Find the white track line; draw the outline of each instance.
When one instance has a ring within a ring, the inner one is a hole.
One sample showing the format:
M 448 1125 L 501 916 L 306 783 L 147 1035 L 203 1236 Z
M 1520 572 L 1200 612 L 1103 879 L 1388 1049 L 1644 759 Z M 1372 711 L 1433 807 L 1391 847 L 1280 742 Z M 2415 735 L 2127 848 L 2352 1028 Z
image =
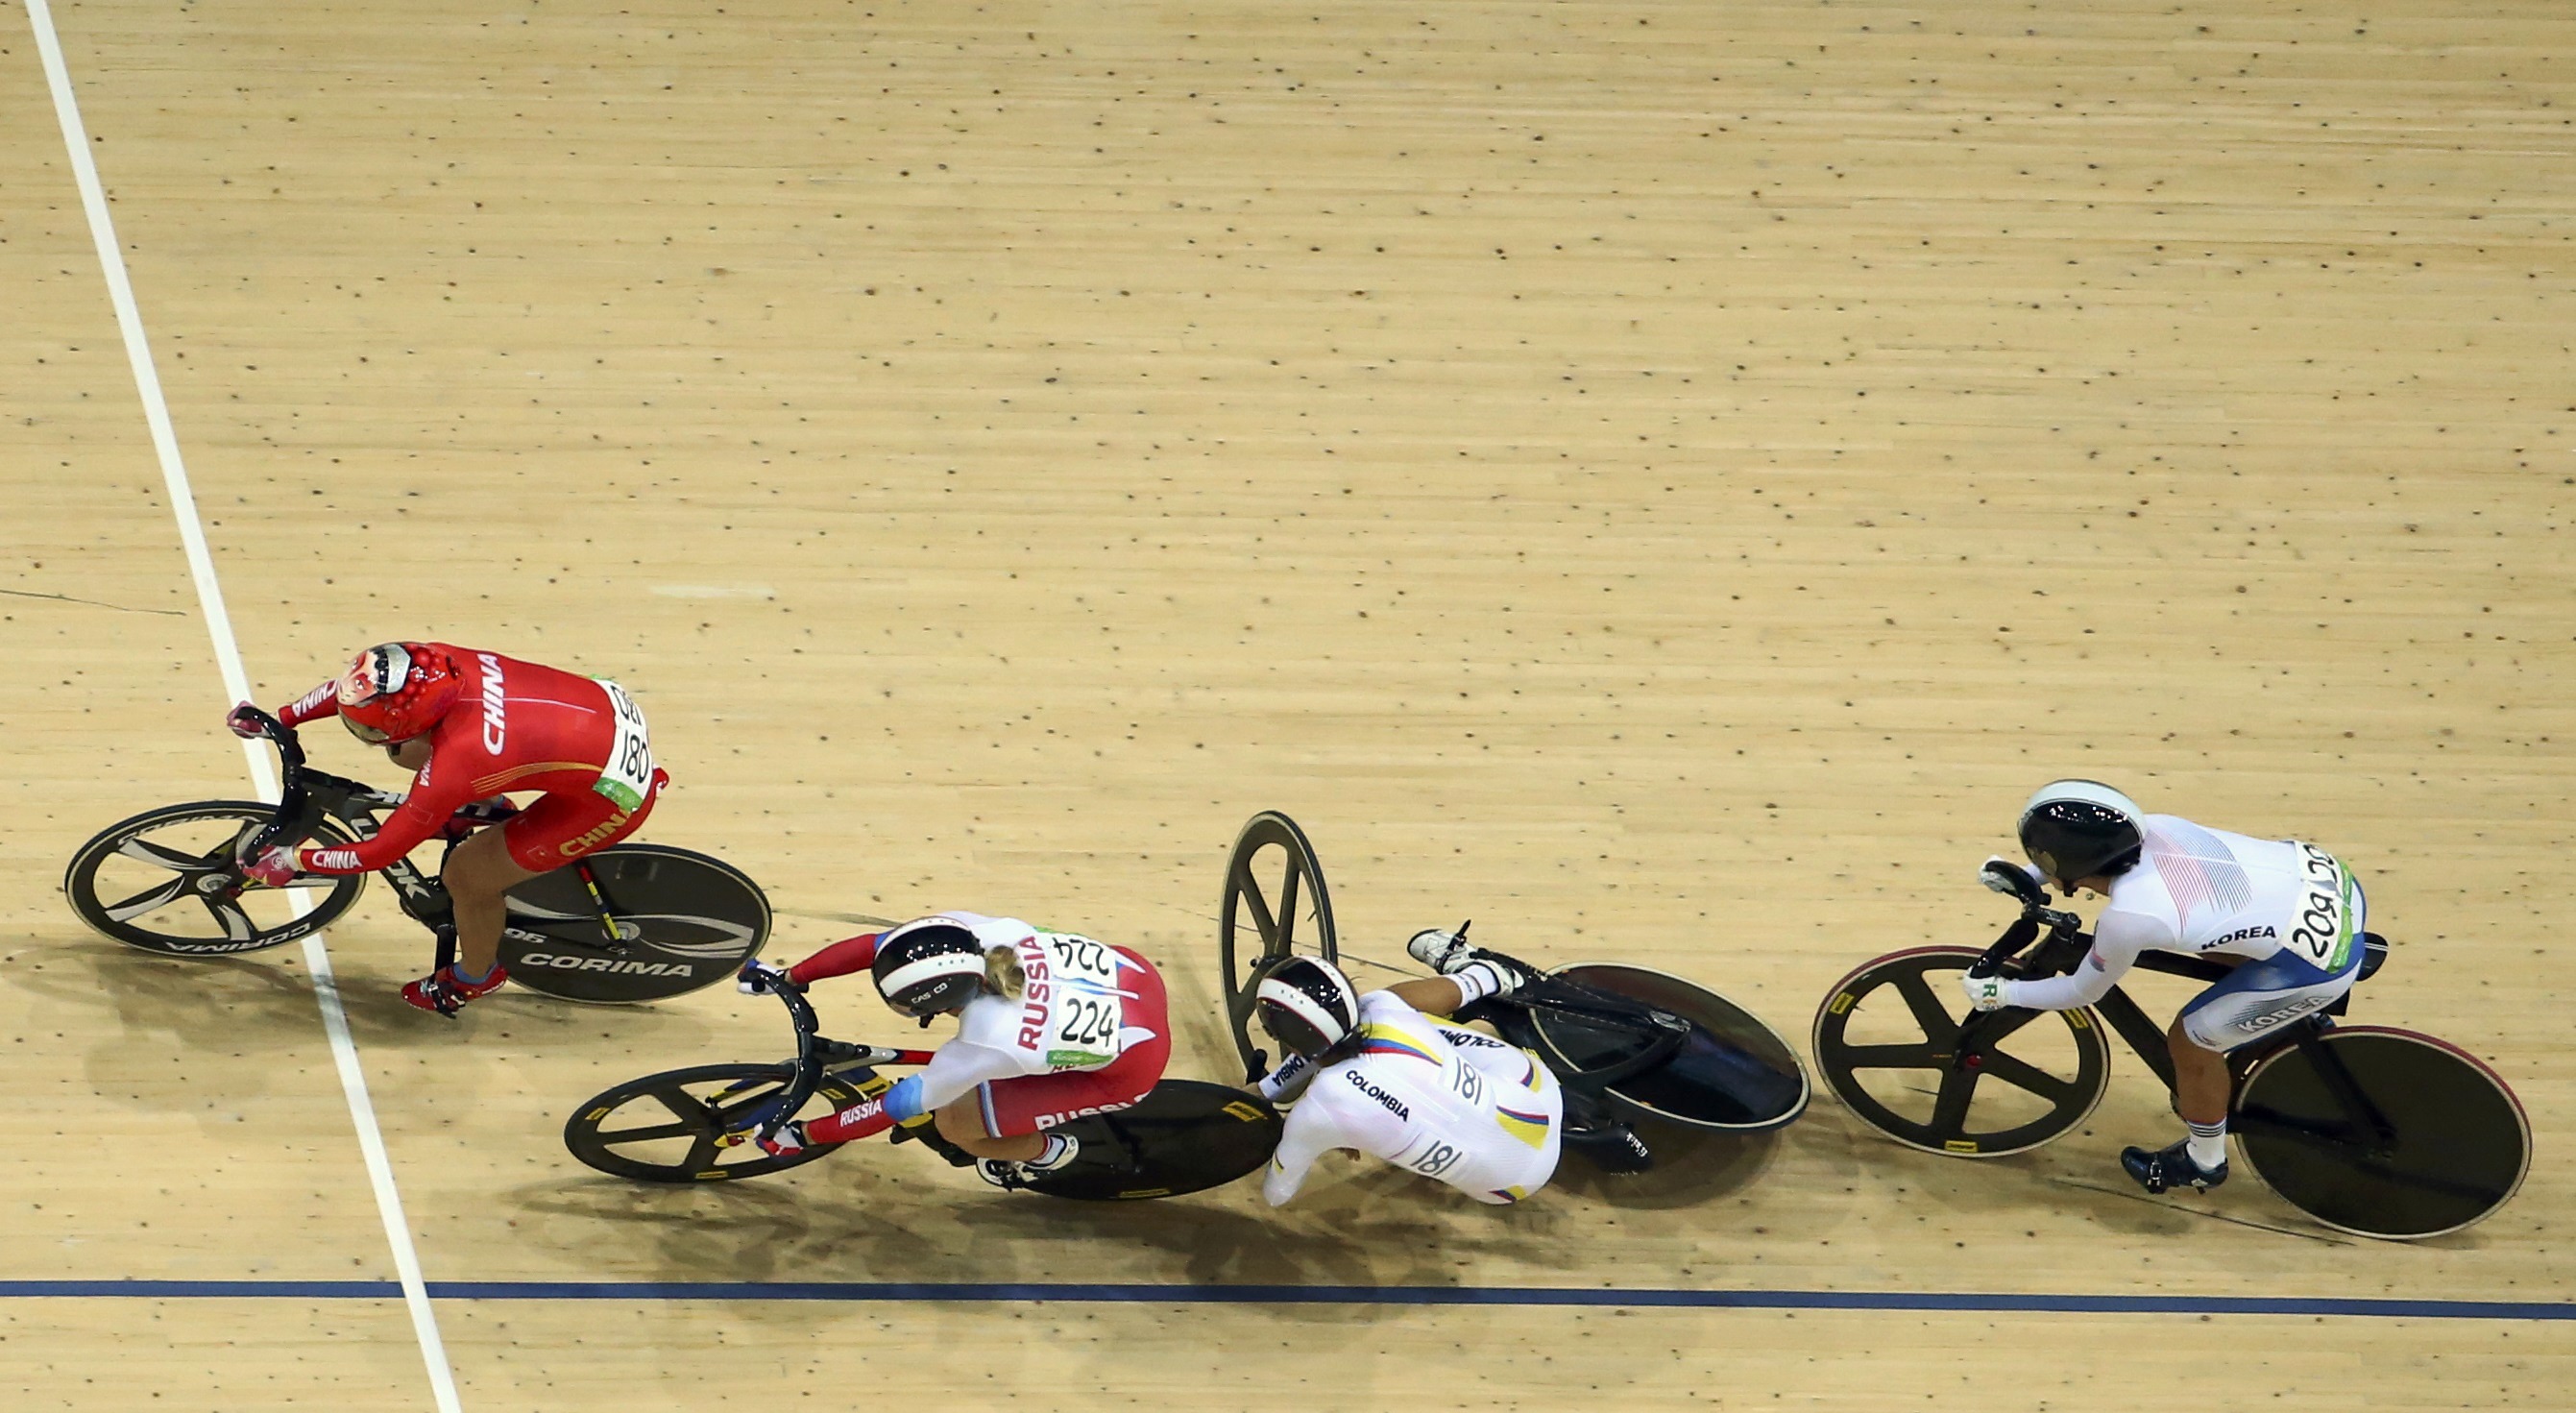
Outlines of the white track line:
M 163 392 L 62 53 L 47 0 L 25 0 L 55 110 L 190 567 L 225 689 L 223 706 L 250 699 L 250 689 L 204 535 Z M 318 1006 L 440 1413 L 459 1413 L 461 1406 L 321 932 L 306 937 L 303 947 Z M 262 797 L 274 799 L 280 787 L 263 742 L 243 743 L 253 783 Z M 307 905 L 301 890 L 293 896 L 299 914 Z

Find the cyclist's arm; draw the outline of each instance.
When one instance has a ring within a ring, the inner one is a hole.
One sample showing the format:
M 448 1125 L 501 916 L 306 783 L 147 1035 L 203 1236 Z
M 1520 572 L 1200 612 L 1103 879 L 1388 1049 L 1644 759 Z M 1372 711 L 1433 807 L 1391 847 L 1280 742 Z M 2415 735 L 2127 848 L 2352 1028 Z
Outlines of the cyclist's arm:
M 882 934 L 870 933 L 836 942 L 790 967 L 789 974 L 801 987 L 815 981 L 845 975 L 871 966 Z
M 1022 1073 L 1011 1055 L 963 1040 L 952 1040 L 938 1049 L 930 1063 L 917 1073 L 904 1078 L 884 1093 L 807 1125 L 806 1134 L 811 1141 L 839 1143 L 865 1138 L 944 1107 L 986 1082 L 1014 1077 Z
M 2177 946 L 2178 938 L 2161 921 L 2147 915 L 2119 910 L 2106 910 L 2096 920 L 2093 948 L 2073 972 L 2063 977 L 2005 981 L 2001 997 L 2005 1005 L 2045 1010 L 2066 1010 L 2094 1004 L 2113 987 L 2146 949 Z
M 433 762 L 417 774 L 403 804 L 386 819 L 376 835 L 349 847 L 307 848 L 298 851 L 298 868 L 308 874 L 339 875 L 366 873 L 385 868 L 439 832 L 458 809 L 471 802 L 465 792 L 440 786 L 432 781 Z
M 1264 1180 L 1263 1193 L 1270 1206 L 1285 1205 L 1301 1187 L 1316 1160 L 1325 1152 L 1343 1148 L 1382 1159 L 1402 1150 L 1408 1137 L 1407 1122 L 1388 1107 L 1381 1091 L 1368 1082 L 1362 1067 L 1343 1066 L 1320 1078 L 1296 1107 L 1288 1111 L 1285 1129 Z
M 1387 992 L 1416 1011 L 1428 1016 L 1450 1016 L 1468 1004 L 1468 999 L 1457 982 L 1446 976 L 1410 979 L 1387 988 Z
M 943 1107 L 985 1083 L 1023 1075 L 1018 1059 L 1010 1053 L 959 1038 L 942 1045 L 927 1066 L 897 1084 L 889 1094 L 889 1107 L 908 1110 L 893 1115 L 898 1121 Z M 899 1101 L 893 1096 L 909 1086 L 915 1086 L 907 1097 Z
M 1277 1069 L 1255 1081 L 1253 1087 L 1262 1098 L 1276 1104 L 1304 1089 L 1312 1079 L 1317 1068 L 1309 1057 L 1291 1054 Z
M 833 944 L 792 966 L 788 972 L 800 985 L 849 974 L 872 965 L 882 933 L 871 933 L 850 938 Z M 949 911 L 936 915 L 970 926 L 989 920 L 982 915 L 969 912 Z
M 1415 1011 L 1427 1016 L 1452 1016 L 1465 1007 L 1510 990 L 1515 978 L 1494 961 L 1480 959 L 1449 975 L 1412 979 L 1397 984 L 1384 991 Z
M 294 701 L 280 708 L 275 715 L 282 725 L 293 728 L 310 721 L 337 714 L 339 705 L 337 697 L 338 678 L 325 681 Z
M 1356 1146 L 1342 1131 L 1342 1116 L 1328 1090 L 1311 1094 L 1287 1115 L 1282 1137 L 1265 1174 L 1262 1192 L 1269 1206 L 1283 1206 L 1296 1195 L 1318 1158 L 1327 1151 Z

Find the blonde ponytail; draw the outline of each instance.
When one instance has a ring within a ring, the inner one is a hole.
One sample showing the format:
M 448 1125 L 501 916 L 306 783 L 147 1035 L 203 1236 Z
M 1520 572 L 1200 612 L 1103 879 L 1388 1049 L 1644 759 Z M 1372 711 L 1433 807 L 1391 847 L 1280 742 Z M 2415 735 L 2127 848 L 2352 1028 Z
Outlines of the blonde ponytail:
M 997 946 L 985 951 L 985 985 L 993 992 L 1013 1001 L 1023 999 L 1026 985 L 1026 975 L 1013 947 Z

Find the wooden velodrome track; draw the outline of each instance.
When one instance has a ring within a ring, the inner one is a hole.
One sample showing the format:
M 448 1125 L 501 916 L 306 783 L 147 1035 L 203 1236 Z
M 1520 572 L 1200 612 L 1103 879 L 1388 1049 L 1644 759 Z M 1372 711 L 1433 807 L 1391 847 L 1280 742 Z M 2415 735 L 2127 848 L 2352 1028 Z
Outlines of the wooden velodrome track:
M 2572 1091 L 2561 893 L 2576 725 L 2576 409 L 2569 406 L 2576 28 L 2563 4 L 1868 3 L 612 5 L 593 0 L 155 5 L 81 0 L 55 18 L 242 655 L 272 705 L 379 638 L 436 635 L 617 677 L 637 691 L 677 781 L 650 834 L 739 862 L 771 891 L 785 958 L 853 929 L 834 915 L 1004 910 L 1142 946 L 1172 977 L 1183 1073 L 1231 1077 L 1214 1001 L 1218 866 L 1245 815 L 1284 808 L 1318 838 L 1350 949 L 1389 958 L 1412 928 L 1473 915 L 1480 939 L 1546 959 L 1635 958 L 1715 984 L 1797 1041 L 1836 976 L 1900 944 L 1986 940 L 2000 916 L 1968 877 L 2035 782 L 2079 772 L 2221 826 L 2319 839 L 2357 867 L 2398 953 L 2354 1015 L 2446 1035 L 2492 1061 L 2529 1106 L 2540 1157 L 2520 1197 L 2480 1228 L 2410 1247 L 2329 1239 L 2249 1179 L 2198 1202 L 2143 1199 L 2111 1157 L 2177 1127 L 2133 1059 L 2078 1136 L 1983 1165 L 1921 1155 L 1868 1135 L 1828 1097 L 1772 1145 L 1707 1148 L 1625 1188 L 1579 1177 L 1501 1212 L 1350 1162 L 1274 1216 L 1250 1186 L 1106 1211 L 1000 1196 L 909 1151 L 874 1149 L 729 1190 L 642 1191 L 573 1165 L 555 1135 L 576 1098 L 642 1070 L 776 1053 L 776 1015 L 725 990 L 633 1012 L 503 993 L 451 1026 L 394 1000 L 427 949 L 379 890 L 331 938 L 362 1066 L 461 1408 L 986 1407 L 2566 1407 L 2576 1326 L 2459 1315 L 2437 1302 L 2568 1300 Z M 105 822 L 164 801 L 246 793 L 213 654 L 25 13 L 0 35 L 1 520 L 0 998 L 12 1127 L 0 1192 L 0 1400 L 12 1409 L 431 1409 L 435 1394 L 300 953 L 170 963 L 86 934 L 55 890 L 68 851 Z M 735 1283 L 1130 1284 L 1139 1300 L 761 1299 Z M 1499 1303 L 1190 1301 L 1240 1285 L 1459 1287 Z M 2209 1296 L 2414 1298 L 2413 1317 L 2192 1311 Z M 895 1036 L 860 990 L 817 996 L 842 1033 Z M 1680 1303 L 1538 1304 L 1561 1290 L 1704 1292 Z

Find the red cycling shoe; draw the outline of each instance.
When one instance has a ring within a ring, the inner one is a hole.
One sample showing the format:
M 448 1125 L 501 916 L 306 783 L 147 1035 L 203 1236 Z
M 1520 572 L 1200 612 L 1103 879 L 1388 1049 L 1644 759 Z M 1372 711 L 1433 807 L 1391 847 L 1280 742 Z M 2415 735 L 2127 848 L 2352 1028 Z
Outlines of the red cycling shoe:
M 508 979 L 507 967 L 497 964 L 481 982 L 466 982 L 459 975 L 453 964 L 440 968 L 429 976 L 407 983 L 401 990 L 402 999 L 412 1006 L 453 1018 L 466 1003 L 499 989 Z

